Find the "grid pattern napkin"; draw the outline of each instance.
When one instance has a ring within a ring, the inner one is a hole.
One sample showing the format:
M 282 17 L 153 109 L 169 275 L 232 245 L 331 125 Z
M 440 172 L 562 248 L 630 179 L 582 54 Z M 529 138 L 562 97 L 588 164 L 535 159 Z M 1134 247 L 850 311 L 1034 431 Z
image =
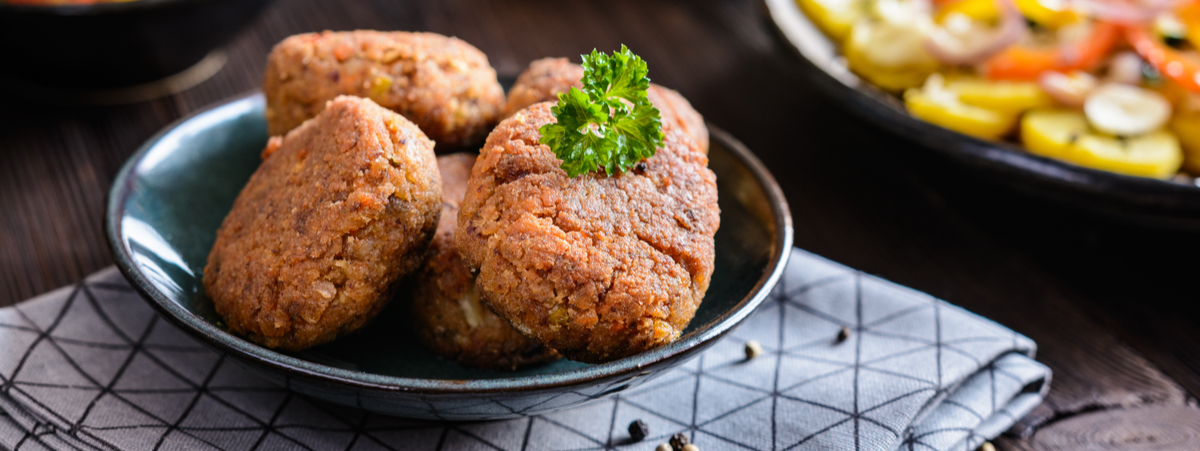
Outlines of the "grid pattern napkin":
M 745 449 L 760 450 L 972 450 L 1005 430 L 1041 401 L 1049 386 L 1050 370 L 1033 360 L 1034 342 L 997 324 L 922 293 L 853 270 L 801 250 L 794 250 L 784 276 L 765 304 L 732 335 L 692 361 L 634 389 L 571 410 L 515 420 L 474 423 L 440 423 L 392 418 L 310 400 L 257 378 L 161 319 L 129 286 L 116 269 L 106 269 L 77 284 L 0 311 L 0 449 L 28 450 L 57 449 L 344 449 L 651 450 L 673 434 L 683 432 L 703 450 Z M 638 418 L 649 424 L 651 433 L 644 441 L 631 442 L 625 427 Z M 743 346 L 754 339 L 765 352 L 747 361 Z

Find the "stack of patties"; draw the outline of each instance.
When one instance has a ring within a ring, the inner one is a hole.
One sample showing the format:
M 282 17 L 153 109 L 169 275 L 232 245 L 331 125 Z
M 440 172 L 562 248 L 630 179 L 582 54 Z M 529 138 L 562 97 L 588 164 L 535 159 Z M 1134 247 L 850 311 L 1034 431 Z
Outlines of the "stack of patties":
M 665 141 L 656 154 L 626 171 L 607 176 L 602 172 L 568 177 L 554 153 L 539 141 L 539 126 L 556 121 L 549 109 L 557 95 L 581 84 L 582 68 L 559 58 L 534 61 L 505 98 L 485 55 L 463 41 L 429 33 L 354 31 L 297 35 L 284 40 L 270 53 L 264 85 L 271 138 L 260 165 L 223 223 L 205 269 L 204 285 L 230 330 L 267 347 L 296 351 L 329 341 L 363 327 L 387 305 L 405 275 L 415 279 L 410 311 L 422 344 L 439 355 L 473 367 L 508 370 L 561 358 L 601 363 L 674 341 L 692 318 L 707 289 L 713 269 L 713 237 L 719 224 L 715 176 L 706 168 L 708 135 L 701 116 L 676 92 L 652 84 L 647 96 L 661 112 Z M 470 148 L 488 136 L 480 155 L 460 153 L 434 158 L 435 149 Z

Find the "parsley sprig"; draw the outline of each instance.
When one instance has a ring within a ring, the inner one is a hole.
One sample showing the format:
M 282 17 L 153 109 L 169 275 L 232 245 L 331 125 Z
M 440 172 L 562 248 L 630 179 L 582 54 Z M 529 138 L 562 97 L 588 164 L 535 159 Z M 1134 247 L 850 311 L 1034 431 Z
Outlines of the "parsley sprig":
M 617 171 L 625 171 L 639 162 L 654 155 L 657 148 L 663 144 L 662 126 L 659 112 L 646 97 L 649 84 L 647 63 L 622 44 L 621 50 L 610 56 L 594 49 L 590 55 L 582 55 L 584 72 L 582 90 L 572 87 L 569 92 L 559 94 L 557 105 L 550 109 L 558 122 L 544 125 L 539 130 L 541 137 L 540 142 L 549 146 L 563 163 L 561 167 L 572 177 L 602 169 L 610 176 Z

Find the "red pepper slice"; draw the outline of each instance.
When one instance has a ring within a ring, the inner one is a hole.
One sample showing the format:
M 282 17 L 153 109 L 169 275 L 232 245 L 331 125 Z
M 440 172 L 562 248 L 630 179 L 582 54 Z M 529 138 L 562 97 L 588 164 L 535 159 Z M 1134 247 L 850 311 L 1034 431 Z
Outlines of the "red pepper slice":
M 1174 12 L 1180 20 L 1190 27 L 1191 26 L 1200 25 L 1200 1 L 1192 0 L 1178 4 Z
M 1126 28 L 1125 33 L 1126 39 L 1135 50 L 1164 76 L 1174 81 L 1187 90 L 1200 93 L 1200 61 L 1166 45 L 1158 39 L 1145 27 L 1131 27 Z
M 1120 25 L 1104 22 L 1096 22 L 1087 37 L 1069 45 L 1033 48 L 1017 46 L 1011 47 L 997 54 L 984 63 L 983 70 L 984 76 L 990 79 L 1007 80 L 1034 81 L 1044 72 L 1050 71 L 1067 72 L 1075 70 L 1089 70 L 1099 65 L 1114 47 L 1120 37 Z

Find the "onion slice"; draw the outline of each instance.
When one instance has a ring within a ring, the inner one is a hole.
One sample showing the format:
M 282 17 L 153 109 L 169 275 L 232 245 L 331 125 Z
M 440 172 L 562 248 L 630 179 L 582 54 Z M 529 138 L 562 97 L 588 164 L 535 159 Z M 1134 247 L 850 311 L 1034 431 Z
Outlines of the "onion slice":
M 1060 104 L 1069 107 L 1079 107 L 1083 105 L 1088 96 L 1096 88 L 1096 81 L 1089 73 L 1078 71 L 1069 75 L 1055 71 L 1046 71 L 1039 76 L 1038 83 L 1042 90 Z
M 983 35 L 967 36 L 953 33 L 940 26 L 933 27 L 924 43 L 925 50 L 941 63 L 949 65 L 971 65 L 981 63 L 991 56 L 1001 51 L 1020 40 L 1027 34 L 1028 28 L 1023 16 L 1012 0 L 995 0 L 1001 13 L 1001 22 L 998 27 L 988 31 L 978 31 Z
M 1071 6 L 1085 13 L 1098 20 L 1124 25 L 1143 24 L 1151 22 L 1161 14 L 1169 10 L 1176 2 L 1172 0 L 1132 0 L 1128 2 L 1121 0 L 1071 0 Z
M 1143 78 L 1143 60 L 1135 52 L 1129 51 L 1125 51 L 1117 54 L 1111 58 L 1108 66 L 1107 79 L 1112 82 L 1136 86 L 1140 84 Z

